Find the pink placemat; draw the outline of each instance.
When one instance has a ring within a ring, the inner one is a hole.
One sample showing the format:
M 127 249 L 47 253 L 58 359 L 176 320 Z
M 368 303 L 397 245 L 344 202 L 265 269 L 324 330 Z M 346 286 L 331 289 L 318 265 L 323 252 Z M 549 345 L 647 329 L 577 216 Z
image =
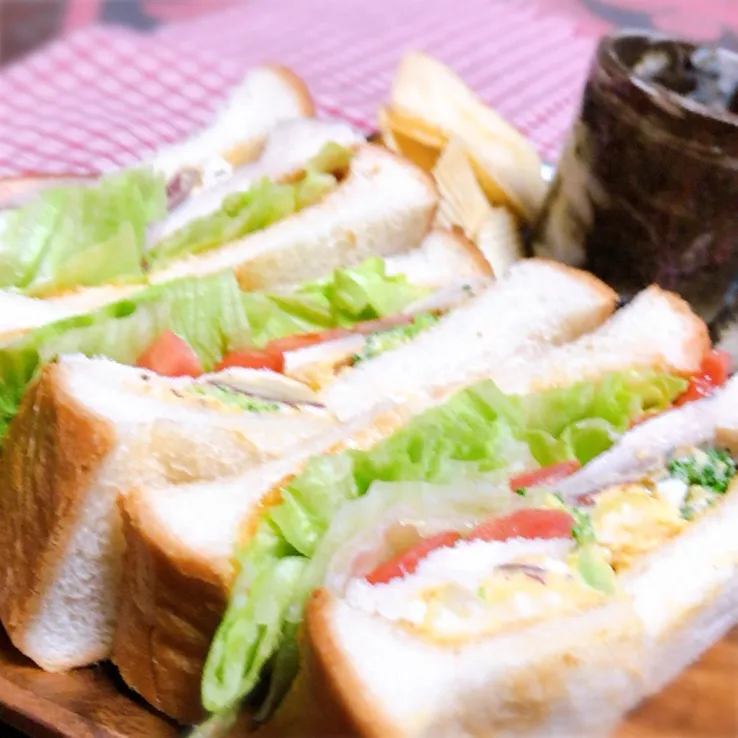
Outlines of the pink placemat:
M 7 68 L 0 76 L 0 177 L 24 173 L 94 172 L 132 163 L 166 143 L 181 138 L 208 121 L 212 111 L 250 66 L 263 62 L 277 62 L 292 67 L 310 86 L 322 115 L 343 118 L 367 130 L 373 127 L 378 104 L 386 99 L 395 65 L 404 50 L 425 49 L 451 66 L 488 102 L 530 136 L 544 158 L 554 159 L 573 115 L 596 39 L 584 34 L 572 19 L 546 9 L 545 0 L 254 0 L 189 21 L 167 25 L 149 36 L 114 27 L 94 26 L 80 31 Z

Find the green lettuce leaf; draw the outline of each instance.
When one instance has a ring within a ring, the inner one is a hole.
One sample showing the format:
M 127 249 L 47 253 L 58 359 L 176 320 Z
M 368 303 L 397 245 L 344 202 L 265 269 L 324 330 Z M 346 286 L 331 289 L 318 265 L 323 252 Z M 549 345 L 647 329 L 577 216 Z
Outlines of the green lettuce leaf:
M 42 193 L 26 206 L 5 216 L 0 244 L 0 287 L 13 287 L 33 296 L 74 287 L 143 280 L 142 259 L 148 224 L 166 215 L 166 185 L 164 179 L 149 169 L 134 169 L 105 176 L 93 187 L 75 185 L 50 189 Z
M 351 151 L 336 144 L 329 143 L 307 163 L 305 171 L 295 182 L 281 183 L 263 178 L 244 192 L 236 192 L 227 196 L 216 211 L 196 219 L 158 242 L 147 254 L 147 264 L 155 270 L 184 255 L 201 253 L 263 229 L 319 201 L 338 186 L 338 179 L 333 173 L 348 166 L 351 155 Z
M 243 300 L 251 327 L 253 344 L 260 347 L 272 340 L 287 336 L 339 327 L 350 327 L 359 322 L 372 320 L 400 313 L 406 306 L 430 293 L 428 288 L 410 283 L 404 275 L 387 275 L 384 260 L 377 257 L 370 257 L 357 266 L 337 269 L 327 278 L 307 283 L 291 294 L 244 293 Z
M 583 464 L 610 446 L 627 429 L 631 421 L 646 411 L 664 409 L 686 389 L 687 381 L 661 374 L 611 374 L 598 383 L 586 383 L 526 396 L 507 396 L 488 380 L 455 394 L 449 401 L 422 414 L 368 451 L 351 451 L 310 459 L 304 471 L 281 489 L 282 501 L 268 512 L 261 527 L 281 540 L 280 545 L 271 539 L 268 551 L 258 541 L 250 542 L 243 557 L 272 571 L 284 559 L 302 558 L 308 567 L 332 521 L 346 503 L 361 497 L 377 482 L 427 482 L 438 484 L 499 478 L 504 469 L 516 464 L 531 467 L 533 459 L 543 465 L 577 457 Z M 259 609 L 259 598 L 275 596 L 259 587 L 246 588 L 240 577 L 224 618 L 214 638 L 201 685 L 204 708 L 215 713 L 228 710 L 254 687 L 267 649 L 293 648 L 292 635 L 310 588 L 297 583 L 291 597 L 288 623 L 258 623 L 263 630 L 256 629 L 252 613 Z M 283 672 L 278 674 L 282 693 L 290 681 Z M 270 706 L 276 705 L 280 696 L 271 689 Z M 240 644 L 240 637 L 257 638 Z M 259 669 L 253 659 L 259 653 Z
M 90 356 L 103 356 L 125 364 L 134 364 L 142 353 L 166 330 L 172 331 L 184 339 L 196 352 L 206 370 L 211 369 L 224 353 L 249 344 L 249 328 L 238 283 L 231 272 L 197 279 L 188 279 L 143 289 L 130 297 L 83 315 L 75 316 L 44 326 L 0 347 L 0 442 L 4 436 L 8 424 L 16 414 L 20 398 L 39 366 L 61 354 L 80 353 Z

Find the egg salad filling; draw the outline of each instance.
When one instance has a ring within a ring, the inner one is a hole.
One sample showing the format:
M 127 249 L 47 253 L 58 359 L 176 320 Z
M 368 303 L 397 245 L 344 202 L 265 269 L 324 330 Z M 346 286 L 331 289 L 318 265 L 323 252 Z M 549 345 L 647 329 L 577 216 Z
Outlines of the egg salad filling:
M 618 575 L 680 533 L 722 498 L 736 475 L 736 463 L 727 452 L 714 448 L 685 447 L 676 449 L 662 465 L 637 480 L 606 487 L 584 497 L 578 505 L 567 505 L 559 494 L 545 495 L 535 507 L 525 507 L 508 515 L 490 520 L 463 534 L 451 531 L 420 539 L 413 546 L 388 559 L 364 577 L 350 580 L 345 596 L 352 606 L 388 619 L 435 642 L 448 644 L 527 625 L 556 616 L 570 615 L 602 604 L 619 593 Z
M 658 548 L 679 534 L 693 521 L 718 502 L 727 491 L 736 473 L 736 463 L 729 453 L 715 448 L 684 447 L 674 451 L 663 467 L 655 470 L 636 481 L 611 486 L 588 496 L 578 514 L 583 521 L 592 544 L 596 545 L 616 572 L 621 572 L 629 567 L 639 558 Z
M 436 642 L 449 644 L 522 626 L 557 615 L 572 614 L 604 603 L 613 592 L 612 571 L 593 548 L 580 549 L 574 539 L 561 538 L 528 540 L 517 538 L 504 541 L 462 540 L 452 547 L 439 548 L 421 562 L 413 574 L 378 584 L 362 579 L 354 579 L 348 585 L 346 598 L 352 606 L 394 621 L 409 630 Z

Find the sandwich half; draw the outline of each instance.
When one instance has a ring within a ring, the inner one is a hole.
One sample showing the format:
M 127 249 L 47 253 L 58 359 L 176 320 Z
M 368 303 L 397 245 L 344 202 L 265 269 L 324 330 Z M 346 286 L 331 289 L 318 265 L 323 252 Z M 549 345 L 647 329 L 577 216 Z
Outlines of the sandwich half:
M 514 500 L 508 490 L 506 502 L 484 500 L 492 492 L 475 490 L 473 502 L 487 510 L 456 520 L 450 515 L 434 524 L 439 512 L 428 508 L 429 489 L 376 488 L 362 501 L 348 504 L 326 534 L 334 545 L 326 556 L 324 588 L 311 599 L 305 616 L 311 666 L 281 726 L 298 726 L 297 714 L 334 715 L 327 728 L 302 723 L 299 734 L 382 736 L 531 735 L 608 735 L 641 699 L 657 692 L 738 622 L 738 547 L 734 534 L 738 511 L 738 483 L 734 445 L 738 415 L 738 381 L 733 379 L 713 396 L 664 413 L 629 432 L 613 448 L 570 477 L 553 481 Z M 394 550 L 390 548 L 404 522 L 417 534 Z M 445 492 L 458 509 L 465 496 L 458 489 Z M 365 522 L 379 518 L 371 533 L 360 534 Z M 320 695 L 320 707 L 305 701 Z
M 218 493 L 210 483 L 170 489 L 140 488 L 123 500 L 128 561 L 126 566 L 113 658 L 126 682 L 159 709 L 185 723 L 199 717 L 197 676 L 219 620 L 225 616 L 213 643 L 203 683 L 204 706 L 213 713 L 227 710 L 253 688 L 265 664 L 291 648 L 294 624 L 300 621 L 303 601 L 298 593 L 303 572 L 331 519 L 346 500 L 363 494 L 372 475 L 385 481 L 436 480 L 454 471 L 475 476 L 503 467 L 521 471 L 580 455 L 584 459 L 605 450 L 633 419 L 649 409 L 666 406 L 687 387 L 680 375 L 695 372 L 709 343 L 705 326 L 675 298 L 653 289 L 600 329 L 572 344 L 544 350 L 544 344 L 562 343 L 574 324 L 559 294 L 559 333 L 550 314 L 545 340 L 539 332 L 539 316 L 526 327 L 520 313 L 483 311 L 491 327 L 482 353 L 490 361 L 486 375 L 494 380 L 516 375 L 505 368 L 515 365 L 516 352 L 531 352 L 531 344 L 540 343 L 538 351 L 525 354 L 550 368 L 555 378 L 548 391 L 521 398 L 505 395 L 491 382 L 475 385 L 443 402 L 444 392 L 423 396 L 421 388 L 401 405 L 414 416 L 394 435 L 372 433 L 371 441 L 347 437 L 334 453 L 296 466 L 275 486 L 250 477 L 251 491 L 236 483 Z M 169 511 L 183 506 L 185 501 L 200 510 L 199 500 L 209 500 L 209 514 L 198 515 L 198 524 L 212 545 L 201 545 Z M 448 360 L 447 342 L 441 323 L 437 328 L 438 351 L 424 353 L 423 370 Z M 207 604 L 198 614 L 178 612 L 176 629 L 169 610 L 175 601 L 186 602 L 207 597 Z M 670 326 L 662 340 L 644 346 L 633 326 Z M 290 680 L 292 665 L 273 674 L 273 700 L 277 702 Z M 413 361 L 415 345 L 394 349 L 408 357 L 403 366 L 421 366 Z M 506 281 L 516 279 L 514 271 L 490 289 L 504 290 Z M 565 388 L 566 365 L 570 367 L 575 387 Z M 167 551 L 163 541 L 178 541 L 176 556 Z M 387 374 L 385 391 L 391 398 L 394 375 Z M 542 377 L 536 375 L 536 388 L 542 390 Z M 231 522 L 227 531 L 221 523 L 224 518 Z M 238 561 L 231 553 L 239 546 Z
M 294 171 L 280 171 L 280 159 L 272 152 L 263 170 L 276 172 L 273 180 L 259 174 L 258 162 L 221 185 L 192 196 L 167 217 L 165 182 L 149 170 L 137 169 L 108 175 L 93 187 L 72 187 L 48 191 L 22 209 L 0 214 L 0 285 L 27 298 L 53 299 L 59 314 L 75 314 L 139 291 L 148 284 L 163 284 L 179 278 L 233 271 L 242 289 L 272 289 L 320 277 L 335 268 L 356 265 L 368 257 L 392 255 L 416 247 L 429 230 L 438 198 L 431 180 L 420 170 L 378 147 L 362 146 L 355 152 L 332 141 Z M 4 327 L 4 332 L 21 331 L 38 323 L 38 310 L 28 302 L 29 320 L 22 313 Z M 346 128 L 312 122 L 307 139 L 317 142 Z M 284 167 L 295 165 L 296 159 L 283 156 Z M 282 138 L 293 139 L 288 130 Z
M 0 505 L 3 523 L 0 610 L 3 624 L 17 648 L 49 672 L 97 662 L 110 653 L 115 618 L 123 545 L 116 499 L 134 486 L 167 482 L 175 484 L 202 479 L 219 479 L 236 470 L 244 471 L 284 455 L 292 447 L 336 427 L 336 421 L 308 388 L 275 373 L 234 369 L 197 378 L 165 378 L 140 369 L 78 355 L 63 357 L 45 366 L 27 392 L 11 428 L 0 459 L 0 477 L 4 491 Z
M 370 340 L 372 335 L 395 326 L 394 340 L 407 339 L 451 309 L 471 299 L 491 282 L 492 271 L 475 246 L 456 233 L 433 230 L 418 247 L 386 260 L 374 256 L 353 268 L 338 269 L 319 278 L 278 291 L 253 293 L 242 291 L 231 273 L 182 280 L 162 286 L 154 286 L 81 315 L 66 317 L 15 337 L 10 336 L 0 352 L 0 441 L 7 423 L 12 420 L 25 387 L 42 364 L 60 354 L 73 353 L 107 357 L 128 365 L 136 364 L 164 375 L 196 375 L 217 366 L 237 366 L 284 371 L 287 353 L 309 361 L 296 347 L 334 341 L 337 334 L 357 341 Z M 34 301 L 34 311 L 26 316 L 42 322 L 48 310 L 47 302 Z M 30 298 L 0 292 L 11 308 Z

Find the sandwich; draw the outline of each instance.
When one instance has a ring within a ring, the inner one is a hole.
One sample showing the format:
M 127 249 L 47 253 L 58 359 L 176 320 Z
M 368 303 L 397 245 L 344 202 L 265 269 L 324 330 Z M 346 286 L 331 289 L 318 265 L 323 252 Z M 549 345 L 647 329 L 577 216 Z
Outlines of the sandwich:
M 59 354 L 72 353 L 107 357 L 128 365 L 138 365 L 164 375 L 194 375 L 220 367 L 238 366 L 284 371 L 286 356 L 297 355 L 304 372 L 311 355 L 295 349 L 312 345 L 318 352 L 320 342 L 332 342 L 340 335 L 359 342 L 372 340 L 372 335 L 392 327 L 395 341 L 410 337 L 483 290 L 492 278 L 491 268 L 473 245 L 457 234 L 434 230 L 414 249 L 389 258 L 370 257 L 354 268 L 338 269 L 318 280 L 309 280 L 276 292 L 243 292 L 231 272 L 200 278 L 189 278 L 147 288 L 92 311 L 53 322 L 21 335 L 6 334 L 7 342 L 0 350 L 0 441 L 26 386 L 40 366 Z M 6 295 L 11 306 L 18 297 Z
M 98 359 L 64 356 L 43 367 L 22 398 L 19 412 L 12 421 L 0 465 L 8 492 L 0 505 L 9 526 L 4 568 L 5 580 L 0 614 L 16 647 L 46 669 L 59 670 L 89 663 L 108 656 L 114 627 L 122 549 L 117 501 L 122 505 L 130 488 L 213 478 L 219 468 L 224 476 L 263 467 L 329 431 L 347 431 L 363 417 L 363 438 L 376 440 L 396 429 L 409 415 L 412 397 L 402 406 L 380 413 L 390 392 L 376 394 L 368 411 L 339 415 L 332 403 L 307 386 L 273 371 L 253 371 L 240 351 L 237 362 L 226 357 L 218 363 L 219 373 L 167 381 L 160 365 L 186 361 L 173 350 L 164 352 L 159 338 L 144 356 L 156 374 Z M 541 333 L 539 308 L 520 316 L 504 312 L 505 301 L 498 302 L 499 319 L 519 326 L 518 346 L 523 342 L 564 340 L 600 322 L 614 308 L 614 297 L 604 286 L 575 272 L 532 260 L 501 283 L 494 292 L 512 299 L 524 290 L 535 292 L 542 307 L 562 302 Z M 428 330 L 435 336 L 425 350 L 437 365 L 446 365 L 449 358 L 438 351 L 457 330 L 456 311 L 464 311 L 463 322 L 488 313 L 492 304 L 487 291 L 457 308 Z M 76 593 L 70 602 L 84 602 L 87 616 L 82 622 L 72 607 L 65 607 L 58 593 L 64 587 Z M 481 334 L 457 357 L 461 362 L 474 356 L 472 349 L 484 352 L 492 334 Z M 71 483 L 56 468 L 72 456 L 84 474 Z M 107 322 L 93 335 L 104 334 L 117 351 L 124 350 L 124 333 L 117 333 Z M 199 335 L 200 346 L 217 346 L 224 332 L 220 324 Z M 343 280 L 352 299 L 359 298 L 358 284 L 371 285 L 373 272 L 365 272 L 362 280 Z M 407 283 L 386 279 L 383 301 L 396 303 L 389 290 L 408 291 Z M 46 508 L 48 528 L 40 539 L 33 510 Z M 449 248 L 439 249 L 446 236 L 439 234 L 429 241 L 429 253 L 454 254 Z M 11 554 L 38 546 L 47 547 L 29 565 L 27 557 Z M 411 354 L 415 340 L 409 340 L 387 350 Z M 320 288 L 338 293 L 339 274 Z M 515 351 L 515 344 L 498 345 L 497 355 Z M 344 385 L 362 375 L 357 371 L 342 377 Z M 433 275 L 426 260 L 421 261 L 427 279 Z M 275 399 L 297 407 L 273 407 Z M 94 526 L 86 522 L 86 514 L 97 516 Z M 70 346 L 69 338 L 62 335 L 59 346 Z M 366 356 L 366 367 L 381 359 Z M 93 553 L 77 552 L 84 543 Z M 139 341 L 141 332 L 138 326 L 132 333 Z M 38 342 L 48 350 L 49 340 Z M 79 514 L 68 515 L 70 506 Z
M 438 197 L 427 175 L 381 148 L 365 144 L 355 151 L 330 141 L 296 171 L 271 179 L 262 176 L 250 185 L 248 176 L 234 178 L 227 195 L 215 188 L 217 208 L 198 217 L 189 217 L 203 201 L 210 207 L 212 191 L 194 195 L 166 220 L 167 200 L 165 180 L 151 169 L 140 168 L 107 175 L 94 186 L 49 190 L 24 207 L 5 214 L 0 222 L 0 285 L 30 298 L 62 297 L 81 288 L 97 288 L 85 303 L 92 308 L 111 297 L 134 293 L 147 284 L 163 284 L 182 277 L 233 271 L 243 289 L 267 289 L 319 277 L 336 267 L 355 265 L 370 256 L 388 256 L 416 246 L 429 229 Z M 158 237 L 156 223 L 164 228 L 178 217 L 177 228 Z M 316 142 L 329 130 L 325 130 L 309 137 Z
M 516 497 L 487 490 L 465 500 L 466 493 L 446 489 L 449 501 L 428 503 L 429 490 L 374 489 L 366 499 L 347 504 L 325 536 L 335 543 L 327 558 L 323 588 L 310 599 L 305 620 L 312 680 L 303 680 L 301 701 L 320 694 L 322 716 L 333 715 L 320 735 L 400 736 L 481 734 L 536 735 L 607 735 L 641 699 L 658 692 L 736 623 L 738 599 L 738 544 L 735 537 L 738 495 L 735 439 L 738 422 L 738 382 L 734 379 L 714 395 L 654 417 L 628 433 L 614 447 L 571 476 Z M 387 546 L 390 533 L 407 523 L 416 536 L 414 543 L 395 555 Z M 725 363 L 713 357 L 712 369 L 724 375 Z M 285 725 L 297 725 L 295 713 L 285 718 Z M 316 729 L 302 724 L 301 735 Z M 474 511 L 471 502 L 487 510 Z
M 8 217 L 29 222 L 18 234 L 6 229 L 5 249 L 6 279 L 15 285 L 14 291 L 0 290 L 0 337 L 5 339 L 61 318 L 81 314 L 121 299 L 142 288 L 142 280 L 118 279 L 115 274 L 105 275 L 116 265 L 115 250 L 125 251 L 131 245 L 125 222 L 136 224 L 147 243 L 154 244 L 170 237 L 197 219 L 217 213 L 226 197 L 231 194 L 247 191 L 265 177 L 275 180 L 294 176 L 327 145 L 355 146 L 362 142 L 362 137 L 347 125 L 304 118 L 278 123 L 267 137 L 261 155 L 254 161 L 239 168 L 231 175 L 201 190 L 184 193 L 176 205 L 169 199 L 165 216 L 160 220 L 149 224 L 145 209 L 141 205 L 146 193 L 136 192 L 137 174 L 125 172 L 113 177 L 113 188 L 106 179 L 95 188 L 89 185 L 84 193 L 79 185 L 62 190 L 57 189 L 38 199 L 22 212 Z M 34 269 L 41 274 L 35 287 L 33 276 L 19 268 L 14 275 L 9 272 L 14 244 L 20 252 L 27 249 L 26 243 L 44 237 L 44 224 L 51 219 L 57 231 L 60 207 L 66 231 L 43 244 Z M 104 253 L 99 254 L 105 263 L 102 273 L 99 258 L 82 271 L 63 265 L 71 258 L 73 268 L 75 253 L 86 241 L 92 247 L 104 241 Z M 115 213 L 115 217 L 95 225 L 90 211 L 101 210 Z M 113 282 L 96 286 L 85 286 L 86 282 L 105 282 L 109 277 Z M 78 231 L 89 231 L 81 240 Z M 159 202 L 164 197 L 159 189 Z M 407 248 L 417 244 L 409 242 Z
M 309 91 L 303 80 L 286 67 L 266 65 L 252 68 L 216 112 L 210 124 L 184 141 L 173 144 L 158 151 L 148 160 L 155 170 L 163 174 L 172 189 L 185 177 L 198 186 L 205 186 L 226 176 L 244 164 L 252 161 L 261 153 L 267 136 L 278 124 L 289 120 L 312 118 L 316 111 Z
M 286 455 L 293 446 L 335 431 L 339 424 L 308 388 L 273 372 L 231 369 L 198 377 L 167 378 L 141 369 L 77 355 L 63 356 L 44 367 L 26 394 L 9 433 L 0 462 L 3 495 L 0 504 L 3 519 L 0 615 L 9 636 L 18 649 L 48 671 L 58 671 L 99 661 L 109 656 L 115 620 L 123 543 L 116 500 L 133 486 L 221 479 L 236 470 L 245 471 Z
M 305 598 L 321 579 L 305 578 L 324 533 L 345 502 L 364 495 L 372 482 L 445 481 L 549 472 L 560 464 L 579 465 L 604 452 L 636 419 L 671 405 L 688 390 L 686 377 L 697 373 L 710 344 L 705 326 L 679 299 L 652 287 L 600 328 L 571 342 L 573 318 L 559 311 L 557 332 L 552 314 L 542 334 L 539 314 L 526 328 L 524 311 L 485 312 L 488 330 L 485 346 L 476 356 L 460 352 L 460 364 L 482 372 L 482 356 L 487 362 L 484 379 L 457 391 L 393 393 L 395 381 L 404 390 L 404 375 L 412 365 L 433 386 L 435 366 L 450 360 L 449 339 L 460 327 L 447 318 L 453 332 L 444 335 L 439 324 L 435 353 L 427 332 L 422 362 L 413 362 L 419 339 L 384 356 L 405 354 L 399 381 L 387 373 L 385 398 L 400 398 L 412 417 L 393 433 L 346 437 L 331 453 L 294 466 L 277 485 L 259 478 L 258 471 L 223 485 L 203 484 L 132 490 L 122 502 L 126 559 L 113 658 L 127 684 L 158 709 L 185 723 L 201 717 L 199 679 L 202 674 L 202 703 L 208 713 L 226 714 L 245 696 L 262 699 L 256 713 L 263 718 L 281 701 L 296 671 L 295 644 Z M 208 499 L 208 513 L 197 516 L 199 540 L 170 511 L 182 508 L 185 500 L 200 512 Z M 553 279 L 541 280 L 535 298 L 564 311 L 565 296 L 573 297 L 573 284 L 549 302 L 544 289 Z M 500 290 L 538 262 L 519 264 L 490 290 Z M 527 370 L 530 384 L 526 395 L 519 375 Z M 473 379 L 461 369 L 460 384 Z M 505 394 L 507 383 L 520 395 Z M 353 406 L 344 417 L 358 417 Z M 176 552 L 164 543 L 176 541 Z M 188 603 L 200 604 L 196 613 Z

